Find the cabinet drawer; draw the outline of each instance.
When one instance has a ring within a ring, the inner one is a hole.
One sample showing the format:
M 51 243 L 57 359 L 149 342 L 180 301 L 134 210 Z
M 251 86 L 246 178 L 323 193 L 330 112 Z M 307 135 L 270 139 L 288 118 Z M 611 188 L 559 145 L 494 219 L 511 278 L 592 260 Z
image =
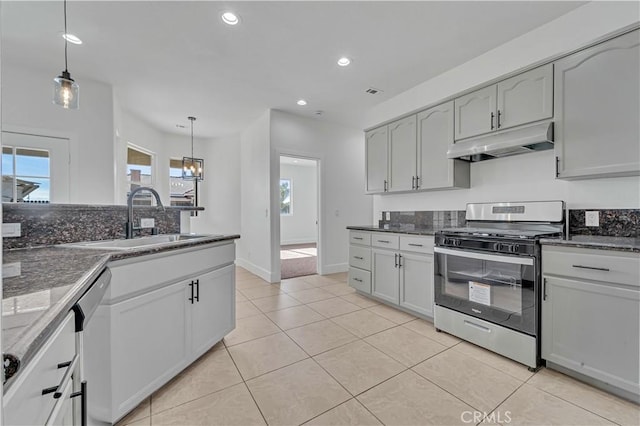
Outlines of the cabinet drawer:
M 373 233 L 371 240 L 371 245 L 375 247 L 387 248 L 392 249 L 399 249 L 399 235 L 387 233 Z
M 371 292 L 371 272 L 352 267 L 349 267 L 349 285 L 357 290 L 370 294 Z
M 371 233 L 365 232 L 350 231 L 350 244 L 355 244 L 371 246 Z
M 43 389 L 54 387 L 60 384 L 67 368 L 59 368 L 57 364 L 72 361 L 75 354 L 75 338 L 74 313 L 69 313 L 62 323 L 31 361 L 27 364 L 25 370 L 20 372 L 3 398 L 4 410 L 4 424 L 21 425 L 45 424 L 51 413 L 57 400 L 53 398 L 54 393 L 42 394 Z
M 401 235 L 399 242 L 400 246 L 400 250 L 404 251 L 408 251 L 429 254 L 433 254 L 434 240 L 434 236 L 409 236 Z
M 543 273 L 591 280 L 635 286 L 640 287 L 640 255 L 634 253 L 578 248 L 573 247 L 543 246 L 542 257 L 542 267 Z
M 363 247 L 351 245 L 349 248 L 349 266 L 350 266 L 370 271 L 371 267 L 371 249 L 367 247 Z

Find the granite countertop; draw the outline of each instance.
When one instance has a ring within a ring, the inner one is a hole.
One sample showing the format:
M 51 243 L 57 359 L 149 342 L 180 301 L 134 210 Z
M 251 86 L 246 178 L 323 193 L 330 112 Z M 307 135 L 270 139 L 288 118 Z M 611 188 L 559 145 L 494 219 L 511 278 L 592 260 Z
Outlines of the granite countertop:
M 640 253 L 640 238 L 636 237 L 619 237 L 588 235 L 574 235 L 566 239 L 541 239 L 539 243 L 546 245 L 567 246 L 596 249 L 617 251 L 638 252 Z
M 3 255 L 2 345 L 4 358 L 13 360 L 11 367 L 5 370 L 8 377 L 14 368 L 18 371 L 24 367 L 65 317 L 71 308 L 90 286 L 105 268 L 108 262 L 113 261 L 236 239 L 241 236 L 235 235 L 221 235 L 154 245 L 142 248 L 113 251 L 89 248 L 73 248 L 66 246 L 46 246 L 26 249 L 4 250 Z M 13 380 L 9 380 L 5 385 L 10 385 Z
M 403 227 L 391 226 L 387 229 L 378 227 L 380 226 L 362 225 L 364 226 L 347 226 L 347 229 L 352 230 L 357 230 L 373 232 L 382 232 L 397 233 L 415 235 L 433 235 L 445 227 L 412 227 L 414 226 Z

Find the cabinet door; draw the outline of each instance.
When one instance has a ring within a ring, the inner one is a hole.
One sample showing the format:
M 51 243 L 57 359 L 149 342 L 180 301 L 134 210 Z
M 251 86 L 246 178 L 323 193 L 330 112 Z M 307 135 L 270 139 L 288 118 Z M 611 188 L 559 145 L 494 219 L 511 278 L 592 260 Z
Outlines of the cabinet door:
M 497 115 L 496 125 L 498 129 L 509 128 L 553 117 L 553 64 L 548 64 L 500 82 L 497 86 Z
M 186 300 L 189 294 L 184 282 L 180 282 L 113 305 L 111 313 L 113 335 L 118 337 L 112 340 L 112 396 L 113 400 L 111 422 L 115 421 L 139 404 L 143 399 L 169 380 L 187 365 L 188 350 L 186 329 L 187 305 Z
M 419 113 L 417 117 L 418 133 L 418 183 L 419 189 L 431 189 L 452 187 L 454 175 L 454 160 L 447 158 L 447 152 L 450 145 L 454 143 L 453 133 L 454 129 L 454 102 L 450 101 Z
M 401 253 L 400 280 L 400 305 L 406 308 L 427 316 L 433 317 L 433 255 L 418 255 Z
M 366 132 L 365 139 L 366 175 L 366 187 L 365 189 L 367 193 L 380 193 L 385 191 L 388 173 L 388 133 L 387 126 L 386 126 Z
M 205 352 L 232 330 L 235 328 L 235 266 L 232 265 L 207 273 L 196 278 L 197 282 L 194 289 L 194 293 L 197 297 L 193 304 L 188 300 L 188 305 L 191 309 L 191 350 L 190 359 L 195 359 Z
M 388 191 L 406 191 L 414 189 L 414 178 L 416 175 L 416 154 L 417 150 L 416 146 L 417 142 L 416 135 L 416 116 L 414 115 L 388 125 L 389 139 L 389 176 Z
M 544 285 L 546 292 L 542 305 L 542 358 L 575 371 L 636 394 L 640 393 L 639 356 L 640 290 L 582 281 L 566 279 L 546 276 Z
M 398 253 L 395 251 L 379 249 L 372 249 L 372 294 L 377 297 L 395 304 L 399 304 L 399 273 L 397 265 L 397 259 Z
M 495 129 L 496 122 L 495 118 L 496 104 L 496 84 L 471 93 L 454 100 L 455 112 L 455 138 L 456 140 L 488 133 Z
M 640 175 L 640 78 L 640 31 L 636 31 L 574 54 L 555 63 L 555 151 L 558 158 L 557 177 L 564 178 Z

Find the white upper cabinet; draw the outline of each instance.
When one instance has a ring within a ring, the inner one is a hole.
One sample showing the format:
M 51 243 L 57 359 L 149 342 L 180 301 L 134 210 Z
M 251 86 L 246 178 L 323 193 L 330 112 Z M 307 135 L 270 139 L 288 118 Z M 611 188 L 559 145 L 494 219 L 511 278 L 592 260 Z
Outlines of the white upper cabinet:
M 512 77 L 497 84 L 497 98 L 496 129 L 503 129 L 517 126 L 553 117 L 553 65 L 549 64 Z
M 365 191 L 368 193 L 378 193 L 383 192 L 387 189 L 388 161 L 388 134 L 387 125 L 379 128 L 368 131 L 365 136 L 366 180 L 366 186 Z
M 421 112 L 417 116 L 418 138 L 418 169 L 416 185 L 417 189 L 436 189 L 456 187 L 469 188 L 469 163 L 459 160 L 452 160 L 447 158 L 447 150 L 454 140 L 454 102 L 450 101 Z
M 553 64 L 548 64 L 502 81 L 496 84 L 473 92 L 455 99 L 455 139 L 459 140 L 530 123 L 553 117 Z
M 400 191 L 407 191 L 415 189 L 416 163 L 416 116 L 413 115 L 388 125 L 389 141 L 389 177 L 387 190 L 391 192 Z
M 495 85 L 481 89 L 458 98 L 454 100 L 455 110 L 455 139 L 457 140 L 490 132 L 495 129 L 496 93 L 497 89 Z
M 627 34 L 584 50 L 555 62 L 555 151 L 557 159 L 557 178 L 582 178 L 640 175 L 640 31 L 636 30 Z

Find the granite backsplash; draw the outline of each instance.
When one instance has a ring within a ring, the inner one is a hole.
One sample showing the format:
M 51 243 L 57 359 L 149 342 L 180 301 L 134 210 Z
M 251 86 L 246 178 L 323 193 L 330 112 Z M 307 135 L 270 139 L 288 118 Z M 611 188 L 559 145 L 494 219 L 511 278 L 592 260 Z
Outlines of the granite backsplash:
M 582 210 L 577 209 L 575 210 L 569 210 L 569 235 L 593 235 L 615 237 L 640 237 L 639 229 L 640 225 L 640 209 L 607 209 L 597 210 L 599 213 L 599 226 L 595 227 L 587 227 L 585 224 L 586 211 L 596 211 L 596 209 Z
M 21 223 L 21 237 L 3 237 L 3 250 L 37 246 L 86 241 L 124 238 L 125 224 L 127 220 L 127 207 L 123 205 L 101 205 L 47 204 L 9 203 L 2 204 L 3 223 Z M 181 208 L 168 208 L 164 210 L 158 207 L 142 206 L 134 206 L 134 223 L 139 223 L 139 218 L 154 218 L 159 233 L 179 233 Z M 150 234 L 151 229 L 146 229 L 135 235 Z
M 382 212 L 382 218 L 379 222 L 379 227 L 384 228 L 386 224 L 390 227 L 408 230 L 413 230 L 423 228 L 427 228 L 438 229 L 450 227 L 461 227 L 466 225 L 465 214 L 465 210 L 451 210 L 449 211 L 434 211 Z M 389 220 L 384 219 L 389 212 Z

